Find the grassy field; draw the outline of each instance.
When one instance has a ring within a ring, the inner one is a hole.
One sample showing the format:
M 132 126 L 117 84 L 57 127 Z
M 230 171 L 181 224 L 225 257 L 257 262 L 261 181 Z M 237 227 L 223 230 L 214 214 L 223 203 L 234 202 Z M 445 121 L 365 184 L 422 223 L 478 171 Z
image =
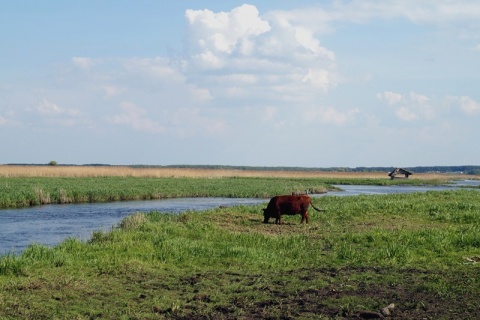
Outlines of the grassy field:
M 283 225 L 263 224 L 261 210 L 265 205 L 222 208 L 201 212 L 189 212 L 179 215 L 158 212 L 138 213 L 126 218 L 111 232 L 95 232 L 87 243 L 71 238 L 53 248 L 37 245 L 30 246 L 20 255 L 0 256 L 0 319 L 340 319 L 380 317 L 379 310 L 393 303 L 390 317 L 400 319 L 480 319 L 480 191 L 462 190 L 379 196 L 332 197 L 313 198 L 316 206 L 326 209 L 326 213 L 310 212 L 311 223 L 300 225 L 300 216 L 285 216 Z M 118 184 L 123 179 L 130 185 L 135 181 L 159 180 L 172 182 L 165 190 L 173 194 L 180 186 L 194 183 L 192 189 L 207 192 L 208 180 L 214 185 L 225 183 L 220 189 L 230 188 L 239 194 L 261 194 L 310 187 L 324 187 L 323 183 L 347 180 L 357 182 L 383 183 L 386 178 L 370 181 L 363 177 L 273 177 L 205 176 L 192 178 L 176 177 L 100 176 L 10 176 L 0 179 L 2 184 L 37 179 L 37 187 L 46 181 L 90 181 L 87 186 L 98 186 L 99 181 L 106 181 L 106 186 Z M 420 183 L 418 179 L 409 179 L 409 183 Z M 426 179 L 427 183 L 441 180 Z

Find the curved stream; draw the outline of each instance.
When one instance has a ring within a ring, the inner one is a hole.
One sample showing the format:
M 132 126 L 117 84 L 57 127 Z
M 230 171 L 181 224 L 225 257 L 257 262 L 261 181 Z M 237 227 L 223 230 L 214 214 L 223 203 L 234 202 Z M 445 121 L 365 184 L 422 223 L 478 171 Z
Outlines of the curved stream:
M 100 230 L 106 231 L 116 225 L 125 217 L 139 211 L 145 212 L 152 211 L 173 212 L 178 213 L 190 210 L 205 210 L 221 206 L 250 205 L 265 203 L 268 199 L 209 198 L 182 198 L 180 199 L 167 199 L 159 200 L 104 203 L 71 204 L 59 205 L 47 205 L 16 209 L 8 209 L 0 210 L 0 255 L 11 253 L 16 255 L 33 243 L 38 243 L 50 246 L 55 245 L 70 237 L 86 240 L 90 238 L 93 231 Z M 326 194 L 311 196 L 349 196 L 363 194 L 385 194 L 400 193 L 423 192 L 435 190 L 450 190 L 456 188 L 447 186 L 374 186 L 352 185 L 338 185 L 343 191 L 330 192 Z M 466 186 L 478 186 L 480 181 L 466 182 Z

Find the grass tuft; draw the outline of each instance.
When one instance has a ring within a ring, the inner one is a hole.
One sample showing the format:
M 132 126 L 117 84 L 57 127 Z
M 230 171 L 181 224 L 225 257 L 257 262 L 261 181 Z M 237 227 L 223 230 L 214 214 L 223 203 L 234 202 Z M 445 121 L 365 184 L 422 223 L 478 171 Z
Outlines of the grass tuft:
M 121 222 L 120 225 L 119 225 L 121 229 L 128 230 L 133 230 L 138 228 L 142 225 L 146 223 L 147 219 L 146 215 L 144 213 L 138 212 L 130 216 L 125 217 Z
M 4 256 L 0 257 L 0 276 L 9 276 L 13 275 L 16 276 L 25 275 L 25 271 L 26 261 L 23 259 L 15 255 L 14 255 L 9 254 Z

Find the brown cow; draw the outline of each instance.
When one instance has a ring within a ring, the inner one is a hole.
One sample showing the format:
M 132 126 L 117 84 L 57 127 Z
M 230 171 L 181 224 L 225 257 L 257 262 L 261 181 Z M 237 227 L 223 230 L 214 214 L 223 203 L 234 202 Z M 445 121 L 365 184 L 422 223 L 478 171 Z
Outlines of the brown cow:
M 271 199 L 266 209 L 263 209 L 264 213 L 264 223 L 268 223 L 269 218 L 275 218 L 275 224 L 282 224 L 281 217 L 282 214 L 290 215 L 294 215 L 299 214 L 302 216 L 301 223 L 305 220 L 307 224 L 309 221 L 308 208 L 310 204 L 315 210 L 320 211 L 326 211 L 321 209 L 314 207 L 309 196 L 307 195 L 284 195 L 282 196 L 276 196 Z

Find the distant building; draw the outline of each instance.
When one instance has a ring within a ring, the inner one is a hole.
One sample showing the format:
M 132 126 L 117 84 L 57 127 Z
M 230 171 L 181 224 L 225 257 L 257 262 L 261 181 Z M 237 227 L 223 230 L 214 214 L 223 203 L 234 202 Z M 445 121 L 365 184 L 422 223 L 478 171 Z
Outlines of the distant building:
M 393 171 L 389 172 L 390 179 L 392 180 L 396 178 L 401 178 L 408 179 L 409 176 L 413 174 L 413 172 L 407 170 L 402 168 L 395 168 Z M 404 177 L 397 177 L 397 175 L 404 175 Z

